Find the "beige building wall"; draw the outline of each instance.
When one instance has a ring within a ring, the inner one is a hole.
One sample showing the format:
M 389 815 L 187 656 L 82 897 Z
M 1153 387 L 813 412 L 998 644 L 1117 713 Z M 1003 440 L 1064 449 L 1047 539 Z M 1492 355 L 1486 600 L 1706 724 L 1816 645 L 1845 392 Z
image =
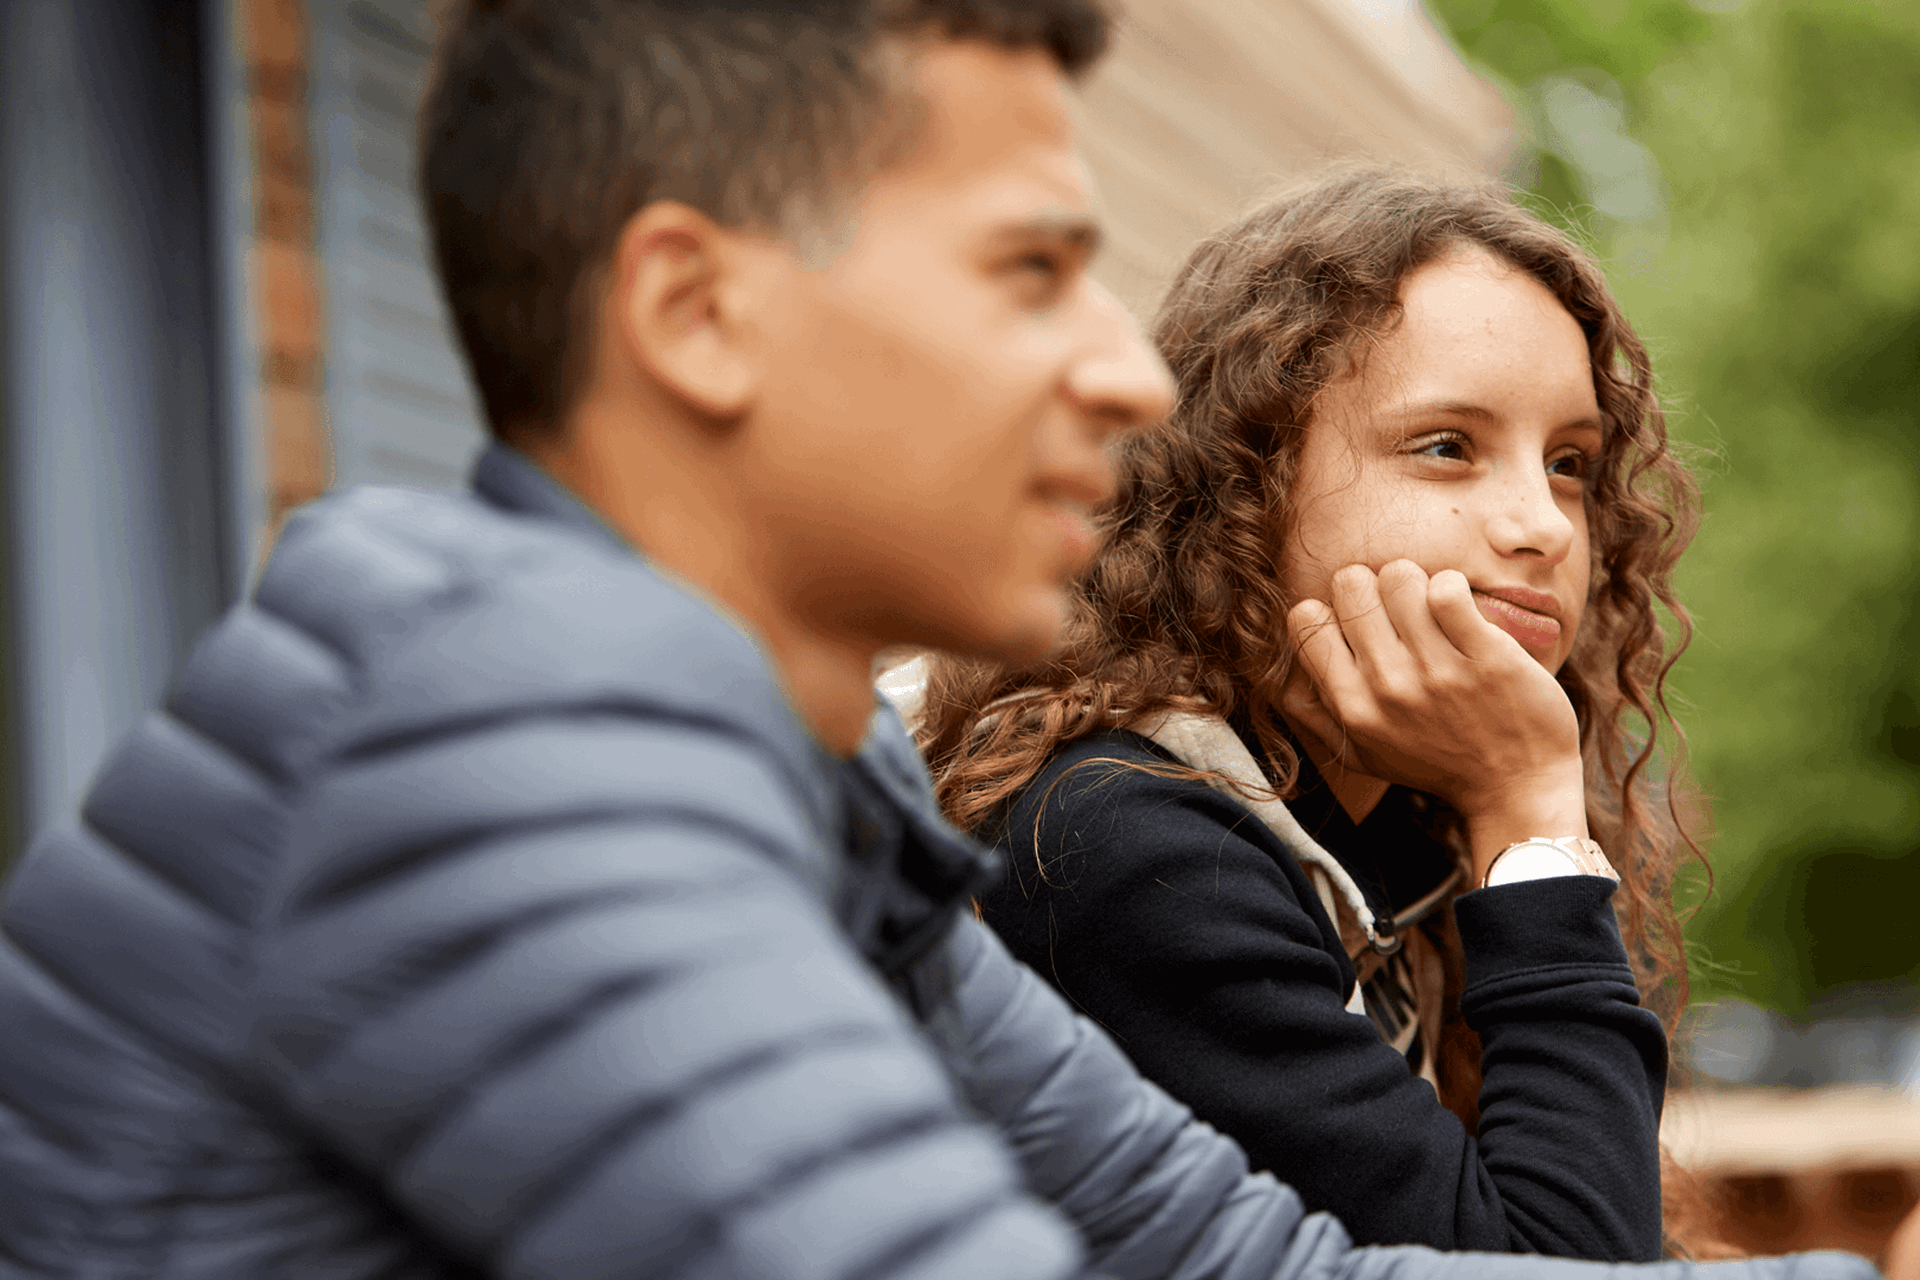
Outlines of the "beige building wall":
M 1083 94 L 1086 147 L 1107 206 L 1111 239 L 1097 272 L 1137 313 L 1148 315 L 1170 274 L 1193 244 L 1286 176 L 1328 158 L 1365 156 L 1485 174 L 1498 170 L 1513 131 L 1500 95 L 1468 70 L 1417 4 L 1403 0 L 1129 0 L 1118 42 Z M 249 89 L 255 175 L 253 241 L 249 264 L 258 327 L 257 428 L 263 435 L 269 524 L 329 487 L 333 471 L 327 430 L 324 269 L 316 254 L 315 121 L 309 117 L 310 53 L 315 43 L 307 0 L 229 0 L 235 7 Z
M 1108 206 L 1110 241 L 1098 273 L 1139 315 L 1149 315 L 1168 279 L 1192 246 L 1288 177 L 1329 160 L 1359 158 L 1410 163 L 1446 172 L 1487 176 L 1499 172 L 1514 136 L 1511 114 L 1501 94 L 1470 71 L 1417 3 L 1399 0 L 1128 0 L 1124 25 L 1111 56 L 1094 74 L 1084 93 L 1086 149 Z

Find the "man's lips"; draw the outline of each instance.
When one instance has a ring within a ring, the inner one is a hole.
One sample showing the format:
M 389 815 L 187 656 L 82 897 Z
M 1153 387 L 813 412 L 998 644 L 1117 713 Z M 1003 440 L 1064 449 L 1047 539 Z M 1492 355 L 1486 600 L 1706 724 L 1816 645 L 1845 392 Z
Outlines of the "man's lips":
M 1524 588 L 1507 588 L 1489 589 L 1473 588 L 1473 597 L 1483 617 L 1510 634 L 1527 649 L 1551 649 L 1560 641 L 1562 631 L 1559 602 L 1551 594 Z
M 1067 505 L 1056 505 L 1053 510 L 1055 524 L 1064 545 L 1071 572 L 1077 573 L 1091 562 L 1096 548 L 1096 536 L 1092 520 L 1081 510 Z

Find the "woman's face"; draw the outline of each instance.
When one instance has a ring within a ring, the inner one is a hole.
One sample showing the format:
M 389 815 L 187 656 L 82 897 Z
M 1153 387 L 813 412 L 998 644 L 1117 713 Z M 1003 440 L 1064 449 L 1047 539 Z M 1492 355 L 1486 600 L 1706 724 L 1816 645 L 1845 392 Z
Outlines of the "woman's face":
M 1392 559 L 1411 559 L 1430 574 L 1452 568 L 1465 574 L 1483 616 L 1513 636 L 1543 667 L 1556 672 L 1570 653 L 1587 598 L 1591 563 L 1584 487 L 1602 446 L 1602 425 L 1585 338 L 1578 324 L 1542 284 L 1477 249 L 1461 251 L 1412 272 L 1402 285 L 1403 321 L 1366 348 L 1357 371 L 1324 391 L 1300 449 L 1292 495 L 1295 522 L 1282 556 L 1283 584 L 1292 599 L 1330 599 L 1330 578 L 1342 566 L 1359 562 L 1377 570 Z

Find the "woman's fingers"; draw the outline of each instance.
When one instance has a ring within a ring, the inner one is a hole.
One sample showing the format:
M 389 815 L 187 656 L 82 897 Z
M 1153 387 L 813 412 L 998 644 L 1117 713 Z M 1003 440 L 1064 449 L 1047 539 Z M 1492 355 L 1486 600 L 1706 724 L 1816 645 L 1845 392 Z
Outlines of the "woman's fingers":
M 1334 577 L 1335 607 L 1359 668 L 1368 681 L 1370 691 L 1384 713 L 1397 717 L 1413 704 L 1428 700 L 1436 681 L 1445 682 L 1461 667 L 1460 655 L 1433 617 L 1427 601 L 1428 578 L 1424 570 L 1410 560 L 1393 560 L 1376 573 L 1361 565 L 1349 566 Z
M 1370 678 L 1358 662 L 1343 625 L 1330 604 L 1311 599 L 1300 602 L 1288 614 L 1288 625 L 1298 654 L 1310 677 L 1320 705 L 1338 721 L 1346 724 L 1369 715 L 1373 704 Z
M 1364 565 L 1354 564 L 1335 572 L 1331 581 L 1332 608 L 1348 646 L 1363 671 L 1373 674 L 1392 667 L 1398 661 L 1403 645 L 1381 597 L 1380 584 L 1373 571 Z
M 1481 615 L 1466 577 L 1457 570 L 1443 570 L 1429 578 L 1414 561 L 1391 561 L 1376 574 L 1364 565 L 1347 565 L 1332 577 L 1332 605 L 1317 601 L 1303 602 L 1290 616 L 1290 626 L 1304 605 L 1311 605 L 1310 626 L 1337 634 L 1347 657 L 1371 684 L 1392 688 L 1415 676 L 1428 676 L 1447 667 L 1447 660 L 1462 655 L 1476 662 L 1527 658 L 1517 641 Z M 1324 690 L 1331 666 L 1315 664 L 1315 675 Z M 1296 631 L 1296 644 L 1305 642 Z
M 1455 647 L 1435 620 L 1428 600 L 1429 577 L 1417 564 L 1408 560 L 1397 560 L 1384 565 L 1378 575 L 1378 590 L 1385 610 L 1402 645 L 1423 667 L 1430 670 L 1455 654 Z
M 1297 658 L 1282 690 L 1281 710 L 1312 756 L 1324 766 L 1330 762 L 1349 768 L 1363 767 L 1354 755 L 1349 725 L 1374 715 L 1374 705 L 1367 679 L 1358 666 L 1332 607 L 1323 601 L 1309 599 L 1293 607 L 1287 619 Z
M 1518 642 L 1483 617 L 1474 601 L 1471 589 L 1465 576 L 1457 570 L 1444 570 L 1432 576 L 1427 585 L 1426 598 L 1429 613 L 1452 646 L 1470 659 L 1481 661 L 1511 655 L 1508 650 L 1518 648 Z
M 1297 651 L 1317 687 L 1325 691 L 1336 682 L 1347 684 L 1357 674 L 1353 656 L 1333 609 L 1323 601 L 1307 599 L 1294 606 L 1288 613 L 1288 628 Z
M 1289 612 L 1288 625 L 1301 662 L 1319 696 L 1310 703 L 1298 694 L 1282 705 L 1293 724 L 1321 739 L 1362 772 L 1432 792 L 1457 807 L 1471 830 L 1503 831 L 1508 812 L 1532 803 L 1548 779 L 1556 796 L 1566 777 L 1580 790 L 1579 724 L 1565 692 L 1513 637 L 1482 617 L 1465 576 L 1453 570 L 1428 577 L 1416 563 L 1393 561 L 1376 573 L 1363 565 L 1347 566 L 1333 577 L 1330 602 L 1306 600 Z
M 1346 763 L 1347 736 L 1339 721 L 1325 705 L 1304 663 L 1295 663 L 1282 690 L 1281 709 L 1290 725 L 1315 759 L 1331 759 Z

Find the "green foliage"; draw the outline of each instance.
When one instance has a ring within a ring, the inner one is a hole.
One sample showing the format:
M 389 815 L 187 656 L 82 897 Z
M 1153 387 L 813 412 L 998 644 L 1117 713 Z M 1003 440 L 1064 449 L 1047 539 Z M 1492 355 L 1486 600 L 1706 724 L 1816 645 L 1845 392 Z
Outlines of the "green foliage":
M 1697 776 L 1713 798 L 1716 889 L 1688 931 L 1699 953 L 1712 959 L 1714 987 L 1795 1012 L 1826 990 L 1854 981 L 1920 979 L 1920 526 L 1920 6 L 1817 0 L 1692 3 L 1687 0 L 1434 0 L 1433 10 L 1472 60 L 1508 88 L 1535 155 L 1520 173 L 1538 206 L 1581 226 L 1608 262 L 1619 294 L 1653 351 L 1676 435 L 1704 452 L 1708 518 L 1681 571 L 1681 590 L 1699 634 L 1672 681 Z M 1653 199 L 1620 176 L 1633 154 L 1636 142 Z

